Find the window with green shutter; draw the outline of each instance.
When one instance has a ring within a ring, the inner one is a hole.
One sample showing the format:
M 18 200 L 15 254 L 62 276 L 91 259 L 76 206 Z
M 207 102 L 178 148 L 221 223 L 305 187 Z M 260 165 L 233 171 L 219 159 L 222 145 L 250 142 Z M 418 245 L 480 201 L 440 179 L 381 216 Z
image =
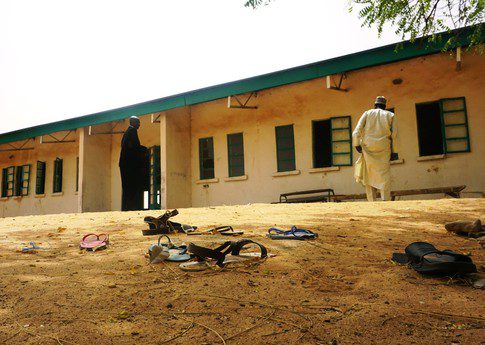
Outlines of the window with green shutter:
M 62 192 L 62 186 L 63 160 L 59 158 L 57 158 L 54 162 L 54 166 L 53 187 L 53 193 L 58 193 Z
M 14 165 L 6 168 L 5 167 L 2 171 L 2 197 L 10 197 L 14 195 L 15 181 L 15 169 Z
M 201 180 L 208 179 L 212 179 L 215 177 L 214 168 L 214 158 L 213 137 L 203 138 L 199 139 L 199 156 L 200 178 Z
M 244 159 L 243 133 L 237 133 L 233 134 L 227 134 L 228 158 L 228 176 L 231 177 L 242 176 L 245 174 Z
M 335 166 L 352 166 L 351 129 L 351 116 L 343 116 L 341 117 L 333 117 L 327 120 L 312 121 L 313 143 L 313 168 L 321 168 Z
M 295 156 L 294 138 L 294 134 L 293 125 L 286 125 L 284 126 L 279 126 L 275 127 L 276 140 L 277 158 L 277 171 L 280 172 L 291 171 L 296 169 Z
M 352 166 L 352 145 L 351 122 L 351 116 L 341 116 L 339 117 L 331 117 L 331 138 L 332 144 L 331 148 L 332 154 L 332 166 Z
M 30 178 L 30 165 L 21 165 L 23 166 L 19 166 L 15 167 L 15 182 L 14 195 L 17 196 L 24 196 L 28 195 L 29 190 Z
M 45 179 L 46 167 L 46 163 L 41 161 L 37 161 L 36 172 L 36 194 L 39 195 L 45 194 Z
M 420 156 L 440 155 L 446 153 L 453 153 L 470 152 L 470 142 L 467 117 L 466 102 L 464 97 L 441 99 L 437 101 L 416 104 L 416 112 L 418 135 L 419 150 Z

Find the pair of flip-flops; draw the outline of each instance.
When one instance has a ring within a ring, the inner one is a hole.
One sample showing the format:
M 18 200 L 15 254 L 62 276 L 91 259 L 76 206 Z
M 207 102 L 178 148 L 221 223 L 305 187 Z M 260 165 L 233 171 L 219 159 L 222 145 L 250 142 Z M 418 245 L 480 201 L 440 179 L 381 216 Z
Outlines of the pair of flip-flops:
M 413 242 L 405 248 L 405 253 L 394 253 L 392 256 L 392 260 L 399 263 L 408 265 L 418 272 L 429 274 L 446 275 L 460 275 L 477 272 L 476 267 L 473 263 L 471 258 L 465 255 L 449 250 L 445 250 L 441 251 L 437 249 L 432 244 L 424 242 Z
M 314 239 L 318 237 L 318 234 L 306 229 L 297 228 L 296 226 L 292 226 L 290 230 L 282 230 L 277 228 L 271 227 L 268 231 L 267 237 L 274 240 L 301 240 Z
M 230 264 L 242 263 L 243 264 L 260 261 L 266 259 L 268 256 L 268 250 L 261 244 L 248 239 L 243 239 L 236 242 L 228 241 L 216 248 L 212 249 L 200 246 L 190 243 L 188 247 L 188 251 L 197 260 L 195 261 L 183 263 L 179 266 L 182 270 L 189 271 L 201 271 L 212 268 L 223 268 Z M 250 252 L 244 251 L 251 246 L 256 247 L 260 250 L 257 252 Z
M 185 224 L 178 223 L 170 221 L 169 219 L 179 214 L 178 210 L 176 209 L 170 211 L 167 210 L 162 216 L 156 217 L 148 216 L 144 218 L 144 222 L 149 225 L 149 229 L 142 230 L 143 236 L 167 234 L 178 232 L 182 232 L 187 234 L 195 231 L 198 227 Z
M 187 252 L 187 245 L 181 245 L 179 246 L 175 245 L 167 235 L 159 236 L 158 243 L 149 247 L 148 251 L 150 263 L 159 263 L 163 261 L 172 261 L 179 262 L 188 261 L 191 257 Z M 162 243 L 161 240 L 164 238 L 168 239 L 166 243 Z
M 108 244 L 109 244 L 109 236 L 105 234 L 99 234 L 90 233 L 92 234 L 88 234 L 83 237 L 80 243 L 80 250 L 94 251 L 104 249 L 106 249 Z
M 187 233 L 187 235 L 211 235 L 218 234 L 224 236 L 239 236 L 244 234 L 244 232 L 242 231 L 235 231 L 232 226 L 220 226 L 215 228 L 204 231 L 195 232 Z
M 36 253 L 37 250 L 44 250 L 46 249 L 37 245 L 33 242 L 29 242 L 29 246 L 26 246 L 22 247 L 21 252 L 26 253 Z

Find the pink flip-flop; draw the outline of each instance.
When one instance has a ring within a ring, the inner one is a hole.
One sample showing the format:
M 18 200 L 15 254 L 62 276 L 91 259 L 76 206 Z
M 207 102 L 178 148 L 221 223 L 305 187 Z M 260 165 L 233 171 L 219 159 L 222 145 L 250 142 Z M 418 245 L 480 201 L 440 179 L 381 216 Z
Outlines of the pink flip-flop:
M 105 234 L 88 234 L 83 237 L 81 242 L 80 243 L 80 249 L 84 249 L 92 251 L 95 251 L 101 249 L 106 249 L 107 245 L 109 242 L 109 236 Z

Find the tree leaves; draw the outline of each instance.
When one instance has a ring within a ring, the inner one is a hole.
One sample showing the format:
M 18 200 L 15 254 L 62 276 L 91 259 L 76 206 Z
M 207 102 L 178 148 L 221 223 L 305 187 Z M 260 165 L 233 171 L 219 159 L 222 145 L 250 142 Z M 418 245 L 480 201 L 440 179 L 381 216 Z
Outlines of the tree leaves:
M 427 36 L 427 43 L 433 43 L 442 38 L 440 33 L 469 26 L 474 26 L 469 37 L 471 41 L 471 46 L 476 46 L 482 52 L 484 48 L 479 45 L 483 43 L 483 27 L 485 19 L 485 0 L 365 0 L 351 0 L 350 9 L 361 7 L 357 14 L 362 21 L 362 26 L 369 27 L 376 27 L 380 36 L 387 25 L 394 26 L 395 32 L 401 36 L 403 40 L 409 39 L 413 41 L 420 37 Z M 445 43 L 444 50 L 451 49 L 459 42 L 460 30 L 459 31 Z
M 468 26 L 473 26 L 469 37 L 471 43 L 469 47 L 476 47 L 481 53 L 485 49 L 483 45 L 484 40 L 483 36 L 485 17 L 485 0 L 349 0 L 348 9 L 350 13 L 357 9 L 358 16 L 362 21 L 362 27 L 376 27 L 379 36 L 390 25 L 402 39 L 414 41 L 418 38 L 426 37 L 428 43 L 434 43 L 441 39 L 440 33 L 450 31 Z M 246 0 L 245 6 L 255 9 L 259 7 L 268 5 L 272 0 Z M 444 50 L 448 50 L 455 46 L 460 38 L 461 31 L 457 30 L 455 34 L 444 44 Z M 299 3 L 294 0 L 296 7 Z

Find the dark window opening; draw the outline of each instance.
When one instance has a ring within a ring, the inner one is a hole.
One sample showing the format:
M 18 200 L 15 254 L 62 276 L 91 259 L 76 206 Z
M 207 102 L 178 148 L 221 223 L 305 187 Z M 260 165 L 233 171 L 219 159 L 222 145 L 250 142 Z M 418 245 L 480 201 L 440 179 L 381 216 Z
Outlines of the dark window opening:
M 200 180 L 208 179 L 212 179 L 215 177 L 214 168 L 214 159 L 213 138 L 212 137 L 208 138 L 203 138 L 199 139 L 199 153 L 200 175 Z
M 8 195 L 8 168 L 4 168 L 3 170 L 2 168 L 2 191 L 1 196 L 3 197 L 7 197 Z
M 15 170 L 15 180 L 14 195 L 16 196 L 20 196 L 22 195 L 23 177 L 23 167 L 21 166 L 17 166 Z
M 229 177 L 243 176 L 245 174 L 244 161 L 244 152 L 243 137 L 243 133 L 238 133 L 234 134 L 227 134 L 228 156 L 228 170 Z
M 62 180 L 63 164 L 63 160 L 59 158 L 57 158 L 54 162 L 54 170 L 53 189 L 53 193 L 58 193 L 62 192 Z
M 76 187 L 75 191 L 78 192 L 79 186 L 79 157 L 76 157 Z
M 294 138 L 294 134 L 293 125 L 287 125 L 285 126 L 279 126 L 275 127 L 276 137 L 277 159 L 277 171 L 279 172 L 292 171 L 296 169 L 295 156 Z
M 315 168 L 332 167 L 332 152 L 331 129 L 331 120 L 330 120 L 315 121 L 314 120 L 312 124 L 313 128 L 313 167 Z
M 440 107 L 440 102 L 432 102 L 430 103 L 417 104 L 416 107 L 418 133 L 419 151 L 421 156 L 439 155 L 444 153 L 442 126 L 442 121 Z
M 37 161 L 36 174 L 36 194 L 39 195 L 45 194 L 45 181 L 46 163 L 41 161 Z

